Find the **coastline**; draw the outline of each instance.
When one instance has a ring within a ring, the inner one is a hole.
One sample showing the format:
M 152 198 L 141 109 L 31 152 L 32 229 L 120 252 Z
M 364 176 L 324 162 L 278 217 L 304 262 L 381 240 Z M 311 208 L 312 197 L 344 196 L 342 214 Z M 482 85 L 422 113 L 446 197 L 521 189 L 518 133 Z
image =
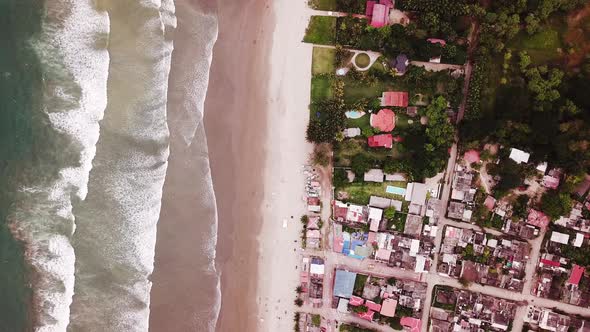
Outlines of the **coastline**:
M 219 28 L 219 37 L 214 49 L 210 80 L 205 106 L 205 122 L 212 174 L 218 209 L 218 240 L 216 264 L 221 274 L 221 307 L 216 329 L 220 331 L 255 331 L 255 322 L 252 312 L 256 305 L 255 292 L 257 273 L 257 235 L 260 229 L 261 217 L 259 207 L 263 194 L 262 169 L 265 158 L 266 116 L 267 97 L 265 92 L 267 79 L 269 75 L 268 52 L 274 19 L 271 0 L 251 0 L 241 3 L 226 3 L 218 8 Z
M 284 331 L 293 329 L 294 298 L 299 275 L 294 271 L 300 260 L 300 217 L 305 211 L 303 166 L 307 161 L 312 146 L 305 141 L 305 130 L 308 122 L 309 88 L 311 73 L 311 46 L 301 43 L 309 15 L 306 0 L 252 1 L 219 8 L 219 41 L 215 48 L 205 115 L 205 120 L 214 186 L 217 198 L 219 221 L 217 264 L 221 273 L 222 302 L 217 331 Z M 286 219 L 287 228 L 282 227 Z

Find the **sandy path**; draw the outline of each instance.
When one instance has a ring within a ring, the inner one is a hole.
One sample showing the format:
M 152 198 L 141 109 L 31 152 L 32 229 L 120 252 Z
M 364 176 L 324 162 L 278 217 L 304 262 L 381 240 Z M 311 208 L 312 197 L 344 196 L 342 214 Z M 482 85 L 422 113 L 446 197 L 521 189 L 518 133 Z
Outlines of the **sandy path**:
M 301 43 L 307 22 L 308 12 L 305 0 L 250 1 L 233 5 L 227 3 L 219 8 L 220 36 L 215 49 L 205 119 L 210 151 L 213 179 L 217 197 L 219 216 L 218 265 L 222 274 L 222 304 L 217 331 L 292 331 L 295 291 L 299 276 L 295 268 L 299 261 L 299 218 L 305 210 L 303 199 L 304 179 L 301 166 L 306 162 L 311 148 L 305 141 L 305 130 L 308 119 L 309 90 L 311 61 L 311 46 Z M 283 228 L 283 219 L 289 220 L 287 228 Z
M 267 160 L 262 232 L 259 238 L 261 249 L 258 287 L 259 319 L 258 331 L 289 331 L 293 329 L 293 321 L 295 290 L 299 280 L 297 267 L 300 262 L 300 252 L 299 234 L 301 228 L 299 220 L 300 216 L 305 213 L 304 190 L 305 180 L 302 167 L 307 161 L 312 148 L 305 140 L 305 133 L 309 117 L 309 113 L 312 46 L 301 43 L 310 13 L 304 0 L 276 0 L 275 7 L 277 24 L 274 31 L 271 61 L 272 67 L 269 90 L 269 133 L 267 143 Z M 288 227 L 283 229 L 283 222 L 286 218 Z

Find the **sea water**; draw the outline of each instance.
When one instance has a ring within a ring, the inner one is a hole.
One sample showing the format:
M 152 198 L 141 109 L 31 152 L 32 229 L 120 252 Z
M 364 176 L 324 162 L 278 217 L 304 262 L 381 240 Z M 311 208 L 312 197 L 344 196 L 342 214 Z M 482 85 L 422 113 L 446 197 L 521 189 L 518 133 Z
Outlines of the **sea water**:
M 157 227 L 169 155 L 170 131 L 167 121 L 168 84 L 176 25 L 174 0 L 0 0 L 0 22 L 3 26 L 0 54 L 1 159 L 0 230 L 0 331 L 15 332 L 31 329 L 40 331 L 148 331 L 150 295 Z M 202 114 L 202 109 L 196 109 L 182 130 L 194 135 Z M 202 271 L 211 277 L 212 246 L 204 246 L 208 260 Z M 216 220 L 203 220 L 209 232 L 216 224 Z M 201 84 L 187 81 L 187 86 L 207 89 Z M 202 105 L 202 100 L 187 100 L 187 105 Z M 205 98 L 201 91 L 185 98 Z M 210 20 L 208 29 L 216 29 L 216 20 Z M 207 77 L 196 75 L 191 78 L 206 81 Z M 193 60 L 209 63 L 209 58 Z M 194 246 L 197 255 L 202 246 Z

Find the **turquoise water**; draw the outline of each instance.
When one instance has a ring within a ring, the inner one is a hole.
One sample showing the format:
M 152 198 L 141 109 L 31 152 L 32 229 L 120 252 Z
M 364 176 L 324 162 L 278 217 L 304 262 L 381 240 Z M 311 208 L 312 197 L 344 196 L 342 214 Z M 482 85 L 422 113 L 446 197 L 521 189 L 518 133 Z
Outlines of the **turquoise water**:
M 357 119 L 363 116 L 364 114 L 364 112 L 356 111 L 349 111 L 345 112 L 346 117 L 349 118 L 353 119 Z
M 42 2 L 38 0 L 0 0 L 0 143 L 0 214 L 0 331 L 23 331 L 27 329 L 27 307 L 30 297 L 30 292 L 26 278 L 27 273 L 21 245 L 14 239 L 7 228 L 6 219 L 10 207 L 15 203 L 14 194 L 18 172 L 31 159 L 33 144 L 32 114 L 37 105 L 39 96 L 34 93 L 40 91 L 41 77 L 38 62 L 27 41 L 40 30 L 40 26 Z
M 386 192 L 392 194 L 401 195 L 405 195 L 406 191 L 406 189 L 400 187 L 392 186 L 387 186 L 386 188 Z

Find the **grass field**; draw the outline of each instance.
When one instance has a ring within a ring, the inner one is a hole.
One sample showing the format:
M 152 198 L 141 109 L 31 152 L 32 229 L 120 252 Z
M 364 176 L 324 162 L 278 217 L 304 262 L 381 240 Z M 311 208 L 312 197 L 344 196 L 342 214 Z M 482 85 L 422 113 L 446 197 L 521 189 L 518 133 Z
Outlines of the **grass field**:
M 385 190 L 388 185 L 396 186 L 404 188 L 407 186 L 407 182 L 399 182 L 385 182 L 381 183 L 363 182 L 358 182 L 348 183 L 336 189 L 336 193 L 346 191 L 350 197 L 346 201 L 357 204 L 366 205 L 369 204 L 370 196 L 379 196 L 403 201 L 404 196 L 387 193 Z
M 309 23 L 304 39 L 304 42 L 308 43 L 328 45 L 332 45 L 335 43 L 336 17 L 320 16 L 312 16 Z
M 313 47 L 312 66 L 312 75 L 321 74 L 330 74 L 335 72 L 334 62 L 335 54 L 335 49 L 329 48 L 317 47 Z
M 370 121 L 370 114 L 366 114 L 361 117 L 362 118 L 354 119 L 347 119 L 347 127 L 349 128 L 353 128 L 357 127 L 361 129 L 362 132 L 362 130 L 371 128 Z
M 518 51 L 526 51 L 531 56 L 532 64 L 537 65 L 544 64 L 560 57 L 564 55 L 560 51 L 563 45 L 560 35 L 564 27 L 557 21 L 550 26 L 545 27 L 538 33 L 529 36 L 525 31 L 521 31 L 507 46 Z
M 312 77 L 311 90 L 311 102 L 332 98 L 332 92 L 330 79 L 328 77 L 314 76 Z
M 308 5 L 312 8 L 318 10 L 332 11 L 336 11 L 338 7 L 337 6 L 337 0 L 309 0 Z

